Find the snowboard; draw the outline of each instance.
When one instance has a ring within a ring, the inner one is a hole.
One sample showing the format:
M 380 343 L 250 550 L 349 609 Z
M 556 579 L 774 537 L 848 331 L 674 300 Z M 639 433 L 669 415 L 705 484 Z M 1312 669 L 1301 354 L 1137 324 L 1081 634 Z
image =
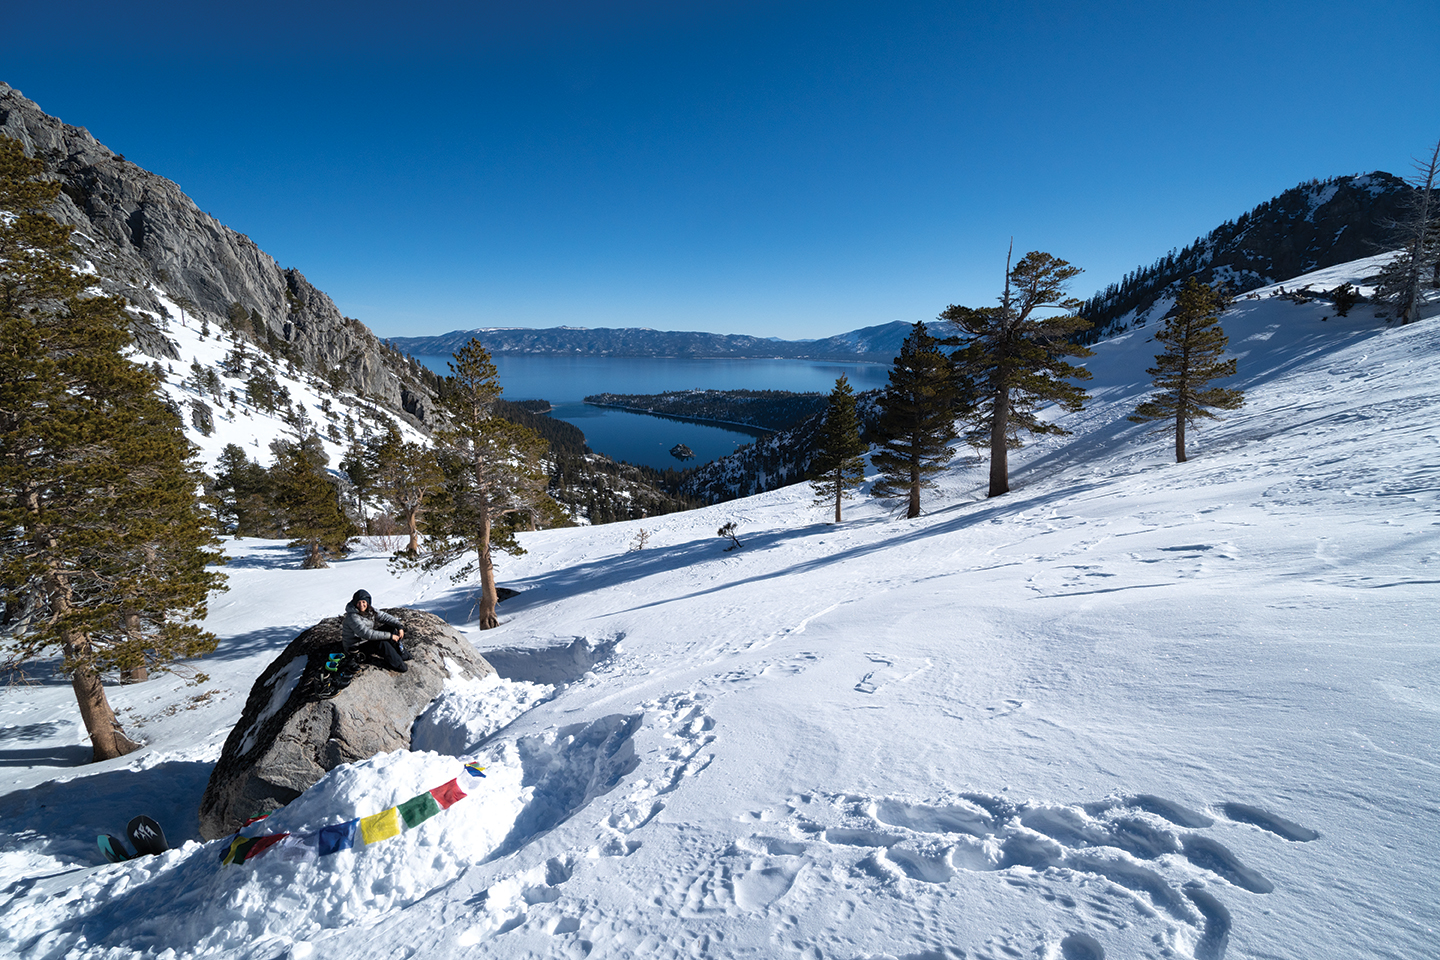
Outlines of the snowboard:
M 136 856 L 160 854 L 169 849 L 162 829 L 158 823 L 147 816 L 141 815 L 131 820 L 127 827 L 127 834 L 136 851 Z
M 96 840 L 101 851 L 109 862 L 116 863 L 130 859 L 134 856 L 128 852 L 123 842 L 112 835 L 99 835 Z

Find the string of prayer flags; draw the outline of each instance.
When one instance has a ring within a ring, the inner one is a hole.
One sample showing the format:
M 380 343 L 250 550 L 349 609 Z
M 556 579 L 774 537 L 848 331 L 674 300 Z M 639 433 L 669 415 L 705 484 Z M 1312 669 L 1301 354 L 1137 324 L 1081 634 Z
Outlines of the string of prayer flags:
M 383 841 L 415 827 L 452 806 L 467 795 L 456 778 L 392 807 L 372 815 L 326 826 L 307 834 L 278 833 L 256 837 L 244 837 L 237 833 L 221 857 L 222 864 L 240 864 L 255 859 L 273 848 L 283 860 L 308 860 L 331 855 L 354 847 L 357 835 L 367 845 Z M 466 764 L 467 773 L 484 778 L 484 767 L 474 762 Z

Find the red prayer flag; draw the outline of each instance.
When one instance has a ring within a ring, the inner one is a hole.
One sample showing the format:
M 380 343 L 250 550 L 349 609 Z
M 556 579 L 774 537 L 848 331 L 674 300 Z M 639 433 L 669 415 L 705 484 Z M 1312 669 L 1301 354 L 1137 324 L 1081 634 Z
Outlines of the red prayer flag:
M 276 843 L 290 835 L 288 832 L 263 836 L 256 838 L 255 843 L 245 851 L 245 860 L 249 861 L 259 856 L 265 851 Z
M 429 791 L 442 809 L 447 809 L 456 802 L 468 795 L 458 786 L 457 778 Z

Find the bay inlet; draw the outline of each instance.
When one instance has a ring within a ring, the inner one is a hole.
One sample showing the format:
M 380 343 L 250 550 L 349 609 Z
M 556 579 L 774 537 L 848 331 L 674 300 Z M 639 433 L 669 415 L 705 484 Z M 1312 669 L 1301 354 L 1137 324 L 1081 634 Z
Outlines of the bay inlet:
M 755 432 L 734 427 L 657 416 L 583 403 L 583 397 L 601 393 L 650 394 L 693 389 L 732 390 L 785 390 L 795 392 L 829 392 L 839 376 L 846 375 L 857 392 L 885 386 L 889 368 L 887 364 L 775 359 L 713 359 L 502 354 L 493 356 L 505 399 L 513 401 L 544 399 L 552 404 L 551 416 L 571 423 L 585 433 L 588 447 L 611 458 L 661 469 L 686 466 L 668 452 L 678 443 L 689 447 L 696 456 L 688 465 L 696 465 L 724 456 L 755 439 Z M 416 358 L 429 369 L 448 376 L 450 357 L 422 356 Z

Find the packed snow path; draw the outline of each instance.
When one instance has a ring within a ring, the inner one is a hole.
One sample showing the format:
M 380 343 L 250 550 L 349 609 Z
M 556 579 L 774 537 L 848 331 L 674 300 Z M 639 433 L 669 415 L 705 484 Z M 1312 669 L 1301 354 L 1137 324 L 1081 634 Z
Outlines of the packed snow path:
M 356 587 L 466 623 L 470 599 L 442 576 L 394 578 L 375 554 L 304 572 L 281 544 L 232 544 L 231 591 L 215 601 L 210 625 L 225 638 L 200 688 L 170 678 L 111 691 L 123 717 L 151 742 L 140 755 L 89 768 L 64 682 L 44 676 L 0 699 L 7 792 L 0 796 L 3 951 L 26 957 L 583 957 L 1014 958 L 1428 957 L 1436 953 L 1440 690 L 1434 626 L 1440 619 L 1439 323 L 1388 330 L 1365 310 L 1322 321 L 1329 304 L 1242 300 L 1225 319 L 1248 405 L 1191 436 L 1191 463 L 1175 465 L 1170 442 L 1128 422 L 1154 351 L 1142 327 L 1103 345 L 1092 362 L 1094 402 L 1067 423 L 1077 434 L 1020 450 L 1010 496 L 983 500 L 984 465 L 961 458 L 910 523 L 873 501 L 848 508 L 846 523 L 829 526 L 803 486 L 660 520 L 526 535 L 527 556 L 502 560 L 501 580 L 523 592 L 503 605 L 500 629 L 469 634 L 506 677 L 486 701 L 458 688 L 437 706 L 426 741 L 444 751 L 389 755 L 337 771 L 274 819 L 298 830 L 381 809 L 453 775 L 460 755 L 489 765 L 484 790 L 385 844 L 299 865 L 278 858 L 221 868 L 220 845 L 193 842 L 199 792 L 254 677 L 297 630 L 337 611 Z M 101 867 L 93 839 L 141 811 L 157 817 L 180 848 L 159 858 Z M 733 518 L 745 547 L 726 553 L 714 530 Z

